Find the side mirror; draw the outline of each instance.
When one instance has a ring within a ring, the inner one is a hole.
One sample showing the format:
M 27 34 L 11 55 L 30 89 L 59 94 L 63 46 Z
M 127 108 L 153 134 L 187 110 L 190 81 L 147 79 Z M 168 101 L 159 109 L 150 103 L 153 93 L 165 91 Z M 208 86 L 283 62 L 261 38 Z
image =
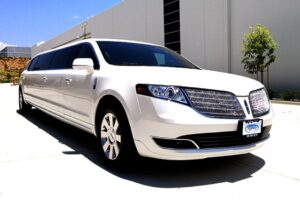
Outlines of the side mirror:
M 72 65 L 73 69 L 81 70 L 85 70 L 89 72 L 90 74 L 94 69 L 94 64 L 92 59 L 88 58 L 78 58 L 74 60 Z

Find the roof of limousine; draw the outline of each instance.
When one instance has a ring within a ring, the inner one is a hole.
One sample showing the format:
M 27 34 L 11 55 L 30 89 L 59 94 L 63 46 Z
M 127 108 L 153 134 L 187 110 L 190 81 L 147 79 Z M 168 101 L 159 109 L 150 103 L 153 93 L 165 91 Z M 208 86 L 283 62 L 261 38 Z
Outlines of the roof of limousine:
M 159 46 L 159 45 L 151 43 L 144 42 L 131 40 L 116 39 L 100 38 L 92 38 L 90 39 L 86 39 L 78 41 L 73 42 L 65 45 L 60 46 L 56 48 L 45 51 L 38 54 L 33 57 L 33 58 L 39 55 L 40 55 L 57 50 L 72 46 L 75 46 L 73 45 L 89 42 L 89 43 L 96 42 L 106 41 L 117 42 L 123 42 L 132 43 L 143 44 L 150 45 Z

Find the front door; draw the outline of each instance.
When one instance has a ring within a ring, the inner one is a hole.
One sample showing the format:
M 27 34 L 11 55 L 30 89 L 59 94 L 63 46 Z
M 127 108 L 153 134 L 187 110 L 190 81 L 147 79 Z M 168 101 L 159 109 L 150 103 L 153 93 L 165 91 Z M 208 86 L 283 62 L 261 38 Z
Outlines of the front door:
M 92 120 L 91 111 L 93 103 L 94 87 L 93 89 L 95 78 L 93 77 L 93 73 L 89 73 L 85 70 L 68 69 L 63 71 L 62 78 L 62 88 L 63 98 L 64 114 L 66 119 L 73 121 L 80 124 L 85 127 L 83 128 L 88 128 L 92 124 Z M 99 64 L 95 54 L 91 45 L 86 43 L 81 45 L 80 48 L 73 50 L 71 57 L 72 57 L 71 62 L 73 62 L 75 58 L 91 58 L 94 63 L 94 68 L 98 68 Z

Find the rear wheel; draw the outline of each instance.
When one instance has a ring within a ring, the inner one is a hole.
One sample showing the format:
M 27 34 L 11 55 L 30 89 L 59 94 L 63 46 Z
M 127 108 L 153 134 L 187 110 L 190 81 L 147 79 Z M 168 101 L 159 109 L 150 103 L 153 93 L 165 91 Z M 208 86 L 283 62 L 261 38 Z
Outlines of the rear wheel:
M 30 111 L 31 109 L 31 105 L 27 104 L 24 100 L 23 93 L 21 89 L 19 91 L 19 112 L 23 114 L 24 114 Z
M 108 108 L 101 112 L 98 119 L 99 121 L 97 129 L 98 143 L 98 147 L 100 154 L 101 159 L 110 164 L 114 164 L 123 163 L 135 157 L 136 153 L 134 144 L 129 124 L 125 114 L 117 109 Z

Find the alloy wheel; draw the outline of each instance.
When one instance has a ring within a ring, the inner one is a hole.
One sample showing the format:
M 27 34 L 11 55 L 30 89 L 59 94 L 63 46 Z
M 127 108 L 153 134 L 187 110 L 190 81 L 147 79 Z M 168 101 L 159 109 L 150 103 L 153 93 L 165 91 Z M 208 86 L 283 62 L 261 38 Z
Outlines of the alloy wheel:
M 101 144 L 104 152 L 106 156 L 109 160 L 116 160 L 118 157 L 120 152 L 121 146 L 121 139 L 119 122 L 115 114 L 111 113 L 108 113 L 104 115 L 104 116 L 101 123 L 101 134 L 100 132 L 101 138 Z
M 19 91 L 19 110 L 22 110 L 23 108 L 23 98 L 22 93 L 23 92 Z

